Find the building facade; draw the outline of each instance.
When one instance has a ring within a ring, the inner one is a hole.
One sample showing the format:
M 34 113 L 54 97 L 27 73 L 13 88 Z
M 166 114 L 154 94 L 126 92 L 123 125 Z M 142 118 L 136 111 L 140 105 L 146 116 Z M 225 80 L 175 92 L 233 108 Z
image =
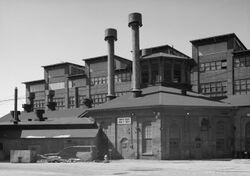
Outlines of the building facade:
M 244 45 L 234 33 L 228 34 L 210 37 L 191 41 L 192 45 L 192 58 L 195 60 L 196 64 L 192 72 L 192 80 L 193 90 L 206 95 L 213 98 L 222 99 L 228 96 L 238 94 L 242 92 L 239 86 L 238 86 L 241 82 L 241 79 L 245 79 L 242 82 L 249 79 L 249 64 L 246 59 L 247 54 L 249 56 L 247 48 Z M 241 54 L 242 58 L 240 60 L 239 58 Z M 243 91 L 247 89 L 243 87 Z
M 87 144 L 92 145 L 98 128 L 105 133 L 104 153 L 111 153 L 113 158 L 147 159 L 194 159 L 239 157 L 250 152 L 250 99 L 248 95 L 250 88 L 250 53 L 244 45 L 235 34 L 228 34 L 190 41 L 192 45 L 192 58 L 167 45 L 142 49 L 139 45 L 139 29 L 142 25 L 141 14 L 134 13 L 129 15 L 129 26 L 132 32 L 132 61 L 118 56 L 114 55 L 114 43 L 117 39 L 117 34 L 115 29 L 110 28 L 105 31 L 105 39 L 108 43 L 108 55 L 84 59 L 85 66 L 74 64 L 68 62 L 44 66 L 44 79 L 26 82 L 26 104 L 22 105 L 26 112 L 22 112 L 19 120 L 16 111 L 13 119 L 10 113 L 0 120 L 0 153 L 8 154 L 9 150 L 15 149 L 14 145 L 23 146 L 23 149 L 31 148 L 44 149 L 47 143 L 51 147 L 58 150 L 68 145 L 82 145 Z M 38 139 L 37 133 L 44 134 L 45 140 Z M 93 130 L 88 141 L 88 133 L 89 129 Z M 42 153 L 51 151 L 45 149 Z M 28 140 L 27 136 L 34 136 Z M 61 136 L 60 140 L 55 138 Z

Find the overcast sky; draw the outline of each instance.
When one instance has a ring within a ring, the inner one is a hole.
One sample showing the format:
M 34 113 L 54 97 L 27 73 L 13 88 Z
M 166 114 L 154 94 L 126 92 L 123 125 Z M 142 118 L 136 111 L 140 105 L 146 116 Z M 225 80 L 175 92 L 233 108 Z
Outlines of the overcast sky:
M 13 101 L 8 100 L 13 98 L 14 91 L 14 87 L 18 86 L 20 98 L 25 97 L 25 88 L 22 82 L 43 79 L 43 70 L 41 66 L 63 62 L 71 62 L 83 65 L 82 59 L 106 54 L 106 43 L 104 40 L 104 30 L 109 27 L 116 28 L 118 32 L 118 39 L 115 50 L 116 54 L 131 60 L 131 39 L 130 30 L 128 27 L 128 14 L 132 12 L 138 12 L 142 14 L 143 27 L 140 30 L 140 42 L 141 48 L 152 47 L 162 45 L 172 45 L 178 50 L 190 56 L 191 56 L 191 40 L 229 33 L 235 33 L 245 45 L 248 49 L 250 46 L 250 0 L 0 0 L 0 73 L 1 77 L 0 96 L 0 117 L 7 113 L 13 109 Z M 20 99 L 19 104 L 24 103 L 23 99 Z M 18 110 L 22 110 L 21 105 Z

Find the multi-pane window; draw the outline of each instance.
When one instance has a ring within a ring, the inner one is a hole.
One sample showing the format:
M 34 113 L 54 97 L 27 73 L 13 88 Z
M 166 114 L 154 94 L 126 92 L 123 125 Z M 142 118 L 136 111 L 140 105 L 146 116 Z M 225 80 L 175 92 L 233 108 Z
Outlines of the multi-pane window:
M 174 78 L 173 82 L 177 83 L 181 82 L 181 64 L 174 64 L 174 73 L 173 78 Z
M 148 154 L 152 153 L 152 126 L 150 122 L 147 122 L 143 124 L 143 134 L 142 132 L 143 138 L 143 153 L 150 153 Z
M 171 62 L 164 62 L 164 81 L 167 82 L 171 82 L 172 80 L 172 66 Z
M 58 110 L 59 109 L 63 109 L 65 105 L 65 101 L 63 97 L 61 98 L 53 98 L 53 101 L 56 102 L 56 109 Z
M 84 101 L 86 97 L 85 95 L 80 95 L 78 98 L 79 107 L 85 107 Z
M 250 65 L 250 56 L 241 56 L 243 57 L 238 57 L 234 59 L 234 66 L 235 68 L 242 67 L 249 67 Z
M 127 72 L 128 73 L 121 73 L 115 74 L 115 82 L 126 82 L 131 81 L 131 73 Z
M 74 108 L 75 104 L 75 98 L 76 97 L 72 96 L 70 97 L 69 98 L 69 108 Z
M 147 64 L 143 64 L 141 67 L 142 79 L 142 83 L 144 83 L 144 84 L 149 82 L 149 72 L 148 65 Z
M 153 62 L 151 65 L 151 83 L 154 83 L 152 84 L 157 83 L 160 81 L 159 76 L 159 63 L 157 62 Z
M 122 96 L 128 93 L 128 91 L 124 91 L 122 92 L 117 92 L 114 94 L 118 97 Z
M 107 84 L 107 77 L 105 76 L 101 76 L 99 77 L 92 77 L 91 80 L 91 84 L 92 86 L 96 85 Z
M 235 94 L 250 94 L 250 78 L 246 79 L 236 80 L 234 82 L 234 88 Z
M 115 82 L 126 82 L 131 81 L 131 73 L 127 72 L 123 73 L 118 73 L 114 75 L 114 78 Z M 98 77 L 92 77 L 91 80 L 91 84 L 92 86 L 96 85 L 107 84 L 107 76 L 102 76 Z
M 200 63 L 200 72 L 211 71 L 226 69 L 227 69 L 227 61 L 225 60 L 219 60 L 221 61 L 217 61 L 202 63 Z
M 215 82 L 205 83 L 201 83 L 201 92 L 206 95 L 209 95 L 211 97 L 217 97 L 226 96 L 227 90 L 227 82 L 225 81 L 221 81 L 219 82 Z
M 34 100 L 34 109 L 44 109 L 45 107 L 45 100 L 43 99 L 39 100 Z
M 107 93 L 102 93 L 104 94 L 97 94 L 91 95 L 92 101 L 93 99 L 93 104 L 94 106 L 97 105 L 101 104 L 107 101 L 107 97 L 106 99 Z

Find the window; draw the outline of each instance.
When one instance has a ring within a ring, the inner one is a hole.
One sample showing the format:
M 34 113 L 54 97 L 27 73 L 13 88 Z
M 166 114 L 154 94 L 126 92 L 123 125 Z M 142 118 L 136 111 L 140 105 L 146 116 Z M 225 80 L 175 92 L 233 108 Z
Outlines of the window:
M 65 101 L 63 97 L 59 98 L 53 98 L 53 101 L 56 102 L 56 109 L 59 110 L 59 109 L 63 109 L 65 105 L 65 102 L 63 101 Z
M 118 97 L 122 96 L 128 93 L 128 91 L 123 91 L 121 92 L 117 92 L 114 94 Z
M 235 58 L 234 61 L 234 67 L 238 68 L 239 66 L 240 68 L 240 59 L 239 58 Z
M 43 99 L 39 100 L 34 100 L 34 109 L 44 109 L 45 107 L 45 100 Z
M 65 87 L 65 83 L 63 82 L 59 82 L 57 83 L 50 83 L 49 85 L 49 89 L 52 90 L 64 89 Z
M 211 67 L 211 70 L 216 70 L 216 62 L 212 62 L 210 63 Z
M 220 70 L 221 68 L 221 62 L 220 61 L 216 61 L 216 70 Z
M 157 63 L 152 63 L 151 66 L 151 74 L 152 78 L 151 76 L 152 80 L 151 79 L 152 82 L 150 83 L 155 84 L 153 83 L 158 83 L 159 81 L 159 64 Z
M 221 69 L 227 69 L 227 60 L 222 60 L 221 63 Z
M 202 63 L 200 63 L 200 72 L 211 71 L 226 69 L 227 69 L 227 60 L 219 60 L 221 61 L 217 61 Z
M 104 94 L 95 94 L 91 96 L 93 101 L 93 106 L 101 104 L 107 101 L 107 97 L 106 99 L 107 93 L 102 93 Z
M 226 96 L 227 90 L 227 82 L 225 81 L 221 81 L 219 82 L 215 82 L 205 83 L 201 83 L 200 88 L 201 86 L 201 92 L 206 95 L 209 95 L 211 97 L 219 97 Z
M 91 80 L 91 84 L 92 86 L 96 85 L 107 84 L 107 77 L 106 76 L 102 76 L 100 77 L 92 77 Z
M 84 100 L 86 97 L 85 95 L 80 95 L 78 98 L 79 107 L 85 107 Z
M 152 126 L 150 122 L 146 122 L 145 124 L 144 122 L 143 129 L 143 153 L 146 153 L 151 154 L 152 152 Z
M 234 88 L 235 94 L 250 94 L 250 78 L 247 79 L 235 80 L 234 84 Z
M 174 78 L 173 82 L 178 83 L 182 82 L 181 81 L 181 64 L 174 64 Z
M 250 65 L 250 56 L 246 56 L 246 66 L 249 67 Z
M 147 64 L 143 64 L 141 68 L 142 72 L 141 70 L 142 74 L 142 83 L 144 83 L 144 84 L 149 82 L 149 72 L 148 65 Z
M 205 63 L 205 71 L 209 71 L 210 69 L 210 63 Z
M 205 65 L 206 64 L 202 63 L 200 65 L 200 72 L 204 72 L 205 70 Z
M 242 67 L 249 67 L 250 65 L 250 56 L 243 56 L 235 58 L 234 59 L 234 66 L 235 68 Z
M 75 97 L 71 96 L 70 98 L 69 96 L 69 108 L 74 108 L 75 104 Z
M 171 82 L 172 80 L 172 64 L 169 62 L 164 62 L 164 81 L 167 82 Z

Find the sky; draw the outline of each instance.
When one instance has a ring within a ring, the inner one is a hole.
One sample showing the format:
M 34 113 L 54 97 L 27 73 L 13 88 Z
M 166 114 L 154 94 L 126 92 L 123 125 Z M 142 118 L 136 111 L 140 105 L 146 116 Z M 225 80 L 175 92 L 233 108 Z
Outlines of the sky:
M 142 14 L 142 21 L 143 25 L 140 29 L 140 47 L 144 48 L 158 46 L 167 44 L 188 55 L 191 56 L 191 43 L 188 41 L 202 38 L 230 33 L 235 33 L 248 49 L 250 46 L 250 0 L 131 0 L 0 0 L 0 76 L 1 80 L 0 93 L 0 117 L 13 110 L 14 104 L 14 88 L 18 87 L 19 106 L 18 109 L 22 111 L 21 104 L 25 103 L 25 87 L 22 82 L 37 80 L 45 78 L 42 66 L 64 62 L 69 62 L 84 65 L 82 59 L 104 55 L 107 53 L 107 45 L 104 39 L 104 32 L 106 28 L 113 28 L 117 29 L 118 35 L 118 40 L 115 44 L 115 54 L 131 60 L 131 31 L 128 25 L 128 13 L 138 12 Z

